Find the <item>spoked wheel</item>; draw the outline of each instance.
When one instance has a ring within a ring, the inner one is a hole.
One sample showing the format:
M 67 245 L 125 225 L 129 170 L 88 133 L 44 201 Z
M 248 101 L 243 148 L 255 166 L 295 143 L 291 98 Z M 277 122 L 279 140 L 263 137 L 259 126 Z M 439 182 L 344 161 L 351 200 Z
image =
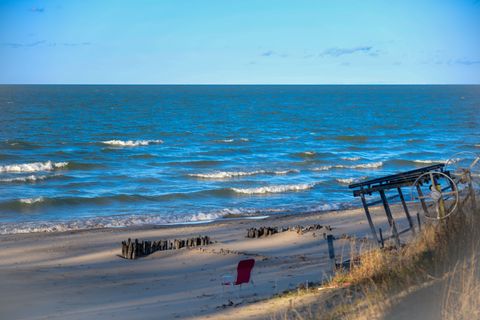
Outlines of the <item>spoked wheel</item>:
M 480 157 L 477 153 L 466 151 L 455 153 L 445 164 L 445 167 L 451 174 L 454 178 L 458 184 L 468 184 L 472 182 L 476 182 L 480 181 Z
M 416 203 L 421 207 L 426 218 L 436 220 L 442 220 L 454 213 L 457 207 L 459 199 L 458 189 L 454 181 L 447 174 L 440 172 L 427 172 L 418 177 L 412 185 L 411 200 Z

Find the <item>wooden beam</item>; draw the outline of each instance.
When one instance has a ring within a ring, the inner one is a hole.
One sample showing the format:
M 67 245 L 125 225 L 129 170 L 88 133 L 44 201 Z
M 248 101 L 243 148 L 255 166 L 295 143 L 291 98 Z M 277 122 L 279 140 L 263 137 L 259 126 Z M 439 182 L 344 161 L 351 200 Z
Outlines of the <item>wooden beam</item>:
M 400 187 L 398 187 L 397 190 L 401 200 L 409 225 L 413 234 L 415 235 L 415 231 L 412 219 L 410 214 L 406 203 L 404 198 L 403 193 Z
M 361 198 L 362 202 L 365 212 L 367 218 L 372 234 L 374 238 L 377 243 L 380 243 L 379 239 L 378 239 L 374 224 L 373 223 L 364 194 L 361 194 Z
M 428 209 L 426 204 L 424 200 L 424 196 L 422 191 L 419 185 L 416 186 L 416 187 L 418 194 L 419 195 L 422 207 L 426 215 L 427 217 L 428 215 Z
M 389 224 L 392 230 L 392 235 L 395 239 L 396 245 L 398 247 L 400 247 L 400 241 L 396 226 L 396 224 L 391 212 L 388 202 L 386 198 L 385 193 L 382 189 L 379 192 L 382 199 Z

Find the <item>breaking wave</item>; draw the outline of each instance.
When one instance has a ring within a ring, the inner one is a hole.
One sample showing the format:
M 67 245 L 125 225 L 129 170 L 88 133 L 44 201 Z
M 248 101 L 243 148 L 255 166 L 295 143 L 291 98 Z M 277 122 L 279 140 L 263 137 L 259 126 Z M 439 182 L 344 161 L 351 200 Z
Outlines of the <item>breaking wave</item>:
M 301 191 L 311 189 L 315 186 L 315 183 L 308 184 L 301 184 L 279 185 L 275 185 L 262 187 L 250 188 L 231 188 L 234 192 L 242 194 L 258 194 L 279 193 L 297 191 Z
M 37 197 L 35 198 L 27 198 L 18 200 L 22 203 L 27 204 L 33 204 L 45 201 L 43 197 Z
M 361 157 L 357 157 L 359 156 L 355 157 L 344 157 L 340 158 L 343 160 L 352 161 L 357 161 L 361 159 Z
M 18 177 L 14 178 L 10 178 L 0 179 L 0 182 L 5 183 L 13 183 L 32 182 L 41 181 L 52 177 L 56 177 L 58 175 L 42 175 L 38 176 L 32 175 L 28 175 L 30 176 Z
M 202 173 L 196 174 L 188 174 L 188 176 L 204 179 L 225 179 L 239 177 L 258 175 L 262 174 L 281 175 L 285 175 L 291 173 L 298 173 L 299 171 L 295 169 L 288 169 L 290 170 L 276 171 L 261 170 L 251 171 L 222 171 L 210 173 L 200 174 Z
M 242 142 L 247 142 L 250 140 L 247 138 L 240 138 L 238 139 L 223 139 L 215 140 L 215 142 L 224 143 Z
M 414 160 L 412 161 L 416 163 L 429 164 L 444 163 L 447 161 L 445 160 Z
M 379 161 L 380 162 L 375 162 L 362 164 L 354 165 L 330 165 L 318 167 L 311 169 L 314 171 L 327 171 L 331 169 L 371 169 L 378 168 L 383 166 L 383 162 Z
M 114 146 L 127 147 L 146 146 L 156 144 L 161 144 L 164 142 L 161 140 L 109 140 L 107 141 L 102 141 L 101 143 L 108 145 Z
M 339 178 L 335 179 L 338 183 L 348 185 L 350 184 L 359 182 L 368 178 L 365 176 L 361 176 L 363 177 L 351 178 Z
M 55 163 L 51 161 L 45 162 L 39 162 L 19 164 L 6 165 L 0 166 L 0 173 L 12 173 L 31 172 L 46 171 L 50 171 L 62 168 L 67 166 L 69 162 L 59 162 Z

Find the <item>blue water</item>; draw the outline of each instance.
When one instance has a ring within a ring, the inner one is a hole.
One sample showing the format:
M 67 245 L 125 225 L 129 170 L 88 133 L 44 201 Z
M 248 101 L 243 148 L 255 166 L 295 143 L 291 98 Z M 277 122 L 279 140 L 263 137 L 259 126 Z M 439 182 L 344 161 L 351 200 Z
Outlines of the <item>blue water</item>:
M 480 86 L 0 86 L 0 233 L 74 229 L 79 228 L 198 221 L 219 218 L 229 213 L 256 215 L 328 210 L 357 204 L 347 186 L 354 181 L 411 169 L 444 160 L 457 151 L 480 151 Z

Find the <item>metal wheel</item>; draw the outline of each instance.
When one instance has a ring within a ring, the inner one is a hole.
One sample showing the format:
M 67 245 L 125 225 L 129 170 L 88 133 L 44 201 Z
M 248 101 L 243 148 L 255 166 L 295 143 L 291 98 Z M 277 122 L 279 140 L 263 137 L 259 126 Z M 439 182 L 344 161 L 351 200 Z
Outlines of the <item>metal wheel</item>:
M 455 153 L 450 159 L 446 160 L 445 166 L 446 170 L 450 171 L 451 176 L 453 177 L 457 184 L 468 184 L 480 180 L 480 156 L 474 152 L 466 151 Z
M 459 199 L 458 189 L 456 183 L 447 174 L 440 172 L 427 172 L 418 177 L 412 185 L 411 200 L 420 206 L 426 218 L 437 220 L 441 220 L 446 218 L 456 211 Z

